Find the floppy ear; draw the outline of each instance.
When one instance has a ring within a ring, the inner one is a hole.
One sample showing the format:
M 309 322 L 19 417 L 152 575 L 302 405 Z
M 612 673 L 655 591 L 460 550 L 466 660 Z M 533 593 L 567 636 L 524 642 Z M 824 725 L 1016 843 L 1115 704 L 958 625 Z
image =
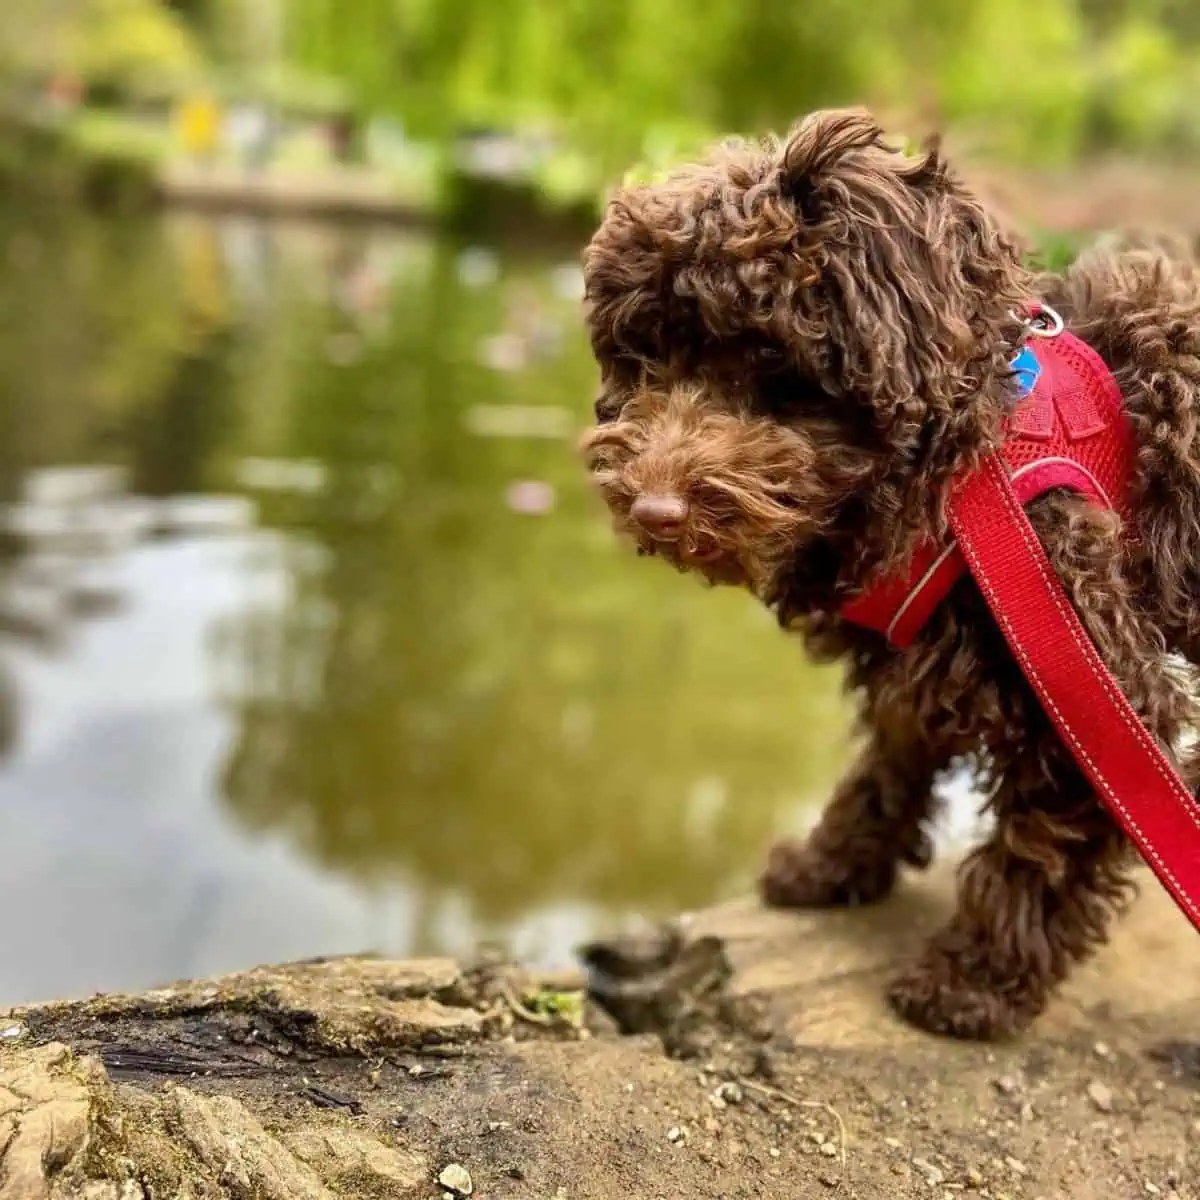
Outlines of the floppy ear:
M 864 109 L 820 111 L 801 122 L 781 148 L 778 158 L 779 186 L 801 216 L 800 254 L 808 257 L 817 280 L 795 312 L 778 314 L 792 326 L 778 331 L 784 343 L 807 343 L 810 367 L 830 394 L 867 403 L 892 450 L 928 445 L 934 426 L 945 434 L 988 380 L 1001 378 L 1019 330 L 1019 313 L 1028 300 L 1028 277 L 1014 242 L 1004 235 L 979 202 L 949 172 L 935 140 L 913 157 L 889 146 L 879 125 Z M 813 328 L 822 331 L 814 352 Z

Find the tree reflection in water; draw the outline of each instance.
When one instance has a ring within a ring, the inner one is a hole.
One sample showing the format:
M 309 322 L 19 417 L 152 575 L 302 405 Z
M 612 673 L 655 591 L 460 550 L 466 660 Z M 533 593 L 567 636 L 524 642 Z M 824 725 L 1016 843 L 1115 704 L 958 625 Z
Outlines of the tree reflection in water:
M 592 376 L 572 299 L 556 297 L 544 266 L 508 264 L 495 286 L 464 286 L 461 258 L 447 245 L 395 286 L 388 337 L 359 342 L 352 355 L 315 356 L 300 372 L 284 454 L 325 468 L 321 492 L 264 499 L 263 519 L 289 533 L 282 554 L 292 583 L 282 610 L 245 619 L 225 650 L 241 664 L 233 696 L 242 733 L 224 778 L 228 804 L 253 828 L 286 828 L 316 856 L 362 878 L 406 877 L 418 887 L 465 896 L 478 920 L 502 925 L 541 905 L 580 901 L 654 911 L 708 901 L 752 870 L 762 845 L 798 802 L 819 799 L 837 761 L 843 714 L 826 675 L 813 671 L 742 596 L 705 592 L 617 548 L 585 488 L 570 439 L 585 417 Z M 540 329 L 544 356 L 513 371 L 495 369 L 496 338 L 513 337 L 510 296 L 524 300 L 523 326 Z M 505 431 L 501 405 L 541 406 L 548 419 L 524 423 L 542 436 L 477 436 L 470 429 Z M 550 513 L 512 511 L 513 481 L 536 481 L 555 505 Z M 358 334 L 332 318 L 325 342 L 341 349 Z M 569 405 L 566 438 L 553 436 L 561 405 Z
M 575 266 L 389 232 L 185 218 L 115 226 L 72 214 L 0 212 L 0 249 L 10 265 L 0 313 L 0 500 L 17 501 L 37 468 L 102 463 L 122 473 L 121 503 L 89 501 L 88 519 L 136 556 L 151 534 L 230 547 L 221 570 L 242 579 L 207 631 L 205 712 L 172 714 L 181 770 L 201 771 L 183 751 L 204 716 L 229 729 L 212 784 L 181 779 L 181 792 L 209 788 L 206 812 L 172 817 L 173 894 L 159 896 L 165 951 L 149 946 L 135 983 L 183 969 L 224 969 L 244 964 L 210 947 L 199 960 L 186 951 L 254 925 L 256 912 L 225 909 L 309 887 L 291 922 L 301 925 L 337 878 L 354 898 L 326 928 L 349 929 L 357 905 L 405 931 L 389 950 L 446 948 L 447 920 L 478 934 L 504 934 L 539 914 L 569 922 L 701 904 L 748 880 L 770 835 L 822 798 L 843 752 L 844 713 L 830 675 L 811 669 L 756 608 L 738 594 L 710 593 L 617 546 L 578 466 L 572 440 L 587 416 L 594 375 L 580 327 Z M 148 742 L 131 730 L 125 744 L 138 801 L 97 813 L 83 761 L 59 764 L 52 803 L 85 849 L 92 822 L 130 823 L 104 843 L 128 845 L 128 857 L 95 877 L 96 921 L 124 922 L 141 884 L 161 890 L 165 870 L 138 857 L 163 763 L 134 761 Z M 306 942 L 303 928 L 281 935 L 279 898 L 260 934 L 236 937 L 237 956 L 361 950 L 363 946 Z M 181 553 L 180 596 L 232 584 L 187 575 L 214 555 Z M 236 867 L 210 861 L 230 835 L 238 839 Z M 46 987 L 77 986 L 48 965 Z M 178 633 L 194 637 L 196 606 Z M 0 606 L 14 592 L 0 576 Z

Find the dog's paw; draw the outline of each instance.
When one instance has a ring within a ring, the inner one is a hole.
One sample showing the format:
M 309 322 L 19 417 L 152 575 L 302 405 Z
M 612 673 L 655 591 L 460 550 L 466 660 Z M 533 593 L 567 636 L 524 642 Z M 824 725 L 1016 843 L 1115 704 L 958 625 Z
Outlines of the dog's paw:
M 788 839 L 777 843 L 770 851 L 767 864 L 759 882 L 761 895 L 767 904 L 776 907 L 808 908 L 849 907 L 874 903 L 886 897 L 894 885 L 896 870 L 894 862 L 849 863 L 835 856 L 815 850 L 809 842 Z
M 1029 1024 L 1036 1012 L 1032 1006 L 1014 1003 L 1014 993 L 969 977 L 953 957 L 935 950 L 926 952 L 917 962 L 893 979 L 887 991 L 887 999 L 894 1010 L 905 1020 L 923 1030 L 942 1036 L 981 1041 L 1001 1040 L 1018 1033 Z

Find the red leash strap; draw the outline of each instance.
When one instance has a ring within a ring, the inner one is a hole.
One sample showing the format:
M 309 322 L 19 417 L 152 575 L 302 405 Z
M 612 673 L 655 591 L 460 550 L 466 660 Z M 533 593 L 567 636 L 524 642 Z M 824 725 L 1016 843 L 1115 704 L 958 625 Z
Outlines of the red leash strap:
M 993 455 L 954 492 L 950 509 L 951 524 L 972 573 L 1017 660 L 1063 740 L 1103 800 L 1178 905 L 1200 931 L 1200 806 L 1120 689 L 1083 626 L 1015 494 L 1003 461 Z

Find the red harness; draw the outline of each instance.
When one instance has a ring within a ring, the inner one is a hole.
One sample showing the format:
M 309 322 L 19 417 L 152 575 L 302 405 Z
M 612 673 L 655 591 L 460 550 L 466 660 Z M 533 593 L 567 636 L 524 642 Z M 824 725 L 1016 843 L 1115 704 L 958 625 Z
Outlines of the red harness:
M 1050 719 L 1103 800 L 1193 925 L 1200 930 L 1200 807 L 1127 700 L 1091 642 L 1023 509 L 1032 499 L 1054 488 L 1069 488 L 1127 517 L 1135 455 L 1133 432 L 1117 384 L 1097 352 L 1063 329 L 1061 320 L 1047 308 L 1051 329 L 1031 327 L 1032 341 L 1014 365 L 1032 387 L 1014 410 L 1005 444 L 953 487 L 948 508 L 955 540 L 948 546 L 922 544 L 907 571 L 881 578 L 842 607 L 842 618 L 883 634 L 898 649 L 909 645 L 957 580 L 969 570 Z

